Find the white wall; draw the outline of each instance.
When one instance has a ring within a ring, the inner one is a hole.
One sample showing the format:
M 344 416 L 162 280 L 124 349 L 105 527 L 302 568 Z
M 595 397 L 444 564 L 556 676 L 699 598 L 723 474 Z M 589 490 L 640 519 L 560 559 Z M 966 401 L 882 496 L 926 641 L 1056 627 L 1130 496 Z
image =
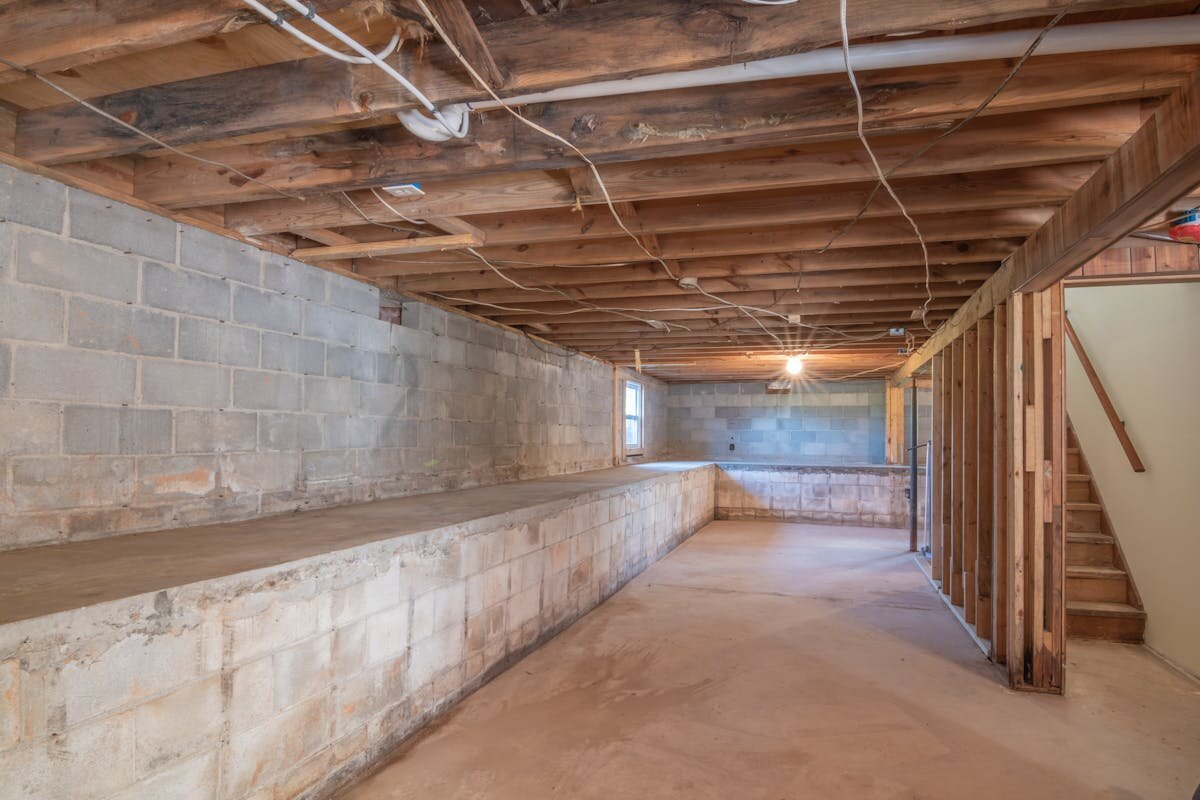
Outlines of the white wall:
M 1148 469 L 1142 475 L 1133 472 L 1073 351 L 1068 344 L 1067 403 L 1070 416 L 1148 614 L 1146 643 L 1191 673 L 1200 673 L 1200 414 L 1200 283 L 1162 284 L 1069 288 L 1066 297 L 1067 312 Z

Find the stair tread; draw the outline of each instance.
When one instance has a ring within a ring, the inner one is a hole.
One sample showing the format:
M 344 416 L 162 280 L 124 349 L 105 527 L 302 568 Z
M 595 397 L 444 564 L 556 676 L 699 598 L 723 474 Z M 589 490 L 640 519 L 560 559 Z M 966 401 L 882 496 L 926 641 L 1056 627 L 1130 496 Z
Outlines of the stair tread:
M 1069 531 L 1067 534 L 1067 541 L 1070 542 L 1096 544 L 1115 544 L 1115 539 L 1111 536 L 1097 532 Z
M 1116 567 L 1088 565 L 1068 565 L 1066 571 L 1068 576 L 1083 577 L 1110 578 L 1126 577 L 1125 571 Z
M 1091 477 L 1090 474 L 1084 473 L 1071 473 L 1067 475 L 1067 480 L 1084 481 L 1090 481 Z
M 1068 501 L 1066 504 L 1068 510 L 1072 510 L 1089 511 L 1093 510 L 1097 511 L 1101 510 L 1100 504 L 1092 502 L 1080 501 Z
M 1074 600 L 1067 600 L 1067 613 L 1072 614 L 1094 616 L 1117 616 L 1124 617 L 1145 618 L 1145 611 L 1126 603 Z

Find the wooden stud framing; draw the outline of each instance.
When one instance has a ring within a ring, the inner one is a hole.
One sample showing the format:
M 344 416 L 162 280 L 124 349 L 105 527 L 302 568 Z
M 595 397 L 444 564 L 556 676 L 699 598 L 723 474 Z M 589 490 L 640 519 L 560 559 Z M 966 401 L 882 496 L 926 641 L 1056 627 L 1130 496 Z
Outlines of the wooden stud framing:
M 1006 423 L 1011 433 L 1008 535 L 1010 582 L 1007 665 L 1013 688 L 1063 692 L 1065 661 L 1065 413 L 1063 391 L 1064 342 L 1061 283 L 1042 292 L 1015 294 L 1010 303 L 1009 332 L 1010 354 L 1010 404 Z
M 929 506 L 926 510 L 930 525 L 931 574 L 934 581 L 942 581 L 943 524 L 941 510 L 944 487 L 941 457 L 943 442 L 942 424 L 945 413 L 943 390 L 945 375 L 943 355 L 938 353 L 932 360 L 932 385 L 931 392 L 932 410 L 931 445 L 926 454 L 926 480 L 930 482 Z
M 962 532 L 963 610 L 965 622 L 974 624 L 976 615 L 977 589 L 978 522 L 977 518 L 978 484 L 978 330 L 973 328 L 964 333 L 962 377 L 963 397 L 961 425 L 962 435 Z
M 1009 572 L 1008 541 L 1009 463 L 1010 444 L 1008 427 L 1010 414 L 1008 390 L 1011 379 L 1009 371 L 1008 311 L 1009 305 L 1005 302 L 998 306 L 994 314 L 992 392 L 994 411 L 992 467 L 993 477 L 992 520 L 993 524 L 992 549 L 991 657 L 996 663 L 1005 664 L 1008 644 L 1008 620 Z
M 963 432 L 964 400 L 963 369 L 965 345 L 963 339 L 958 339 L 952 346 L 952 366 L 951 370 L 952 392 L 951 419 L 951 484 L 952 490 L 950 541 L 951 568 L 949 594 L 952 604 L 962 606 L 964 591 L 963 576 L 964 516 L 965 512 L 964 493 L 965 484 L 964 473 Z
M 989 316 L 979 320 L 977 337 L 976 430 L 977 437 L 976 454 L 977 495 L 975 507 L 976 531 L 976 555 L 975 562 L 976 592 L 975 625 L 979 637 L 990 641 L 992 634 L 992 595 L 994 519 L 993 496 L 994 477 L 993 462 L 993 387 L 994 347 L 993 318 Z

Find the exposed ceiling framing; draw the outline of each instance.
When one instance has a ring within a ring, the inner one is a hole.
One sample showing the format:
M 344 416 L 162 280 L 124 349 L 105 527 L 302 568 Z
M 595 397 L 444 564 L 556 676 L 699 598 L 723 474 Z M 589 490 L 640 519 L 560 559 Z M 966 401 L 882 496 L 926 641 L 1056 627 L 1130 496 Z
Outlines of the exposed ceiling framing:
M 807 351 L 813 377 L 884 376 L 906 361 L 900 347 L 920 347 L 940 323 L 969 316 L 988 286 L 1014 287 L 1061 271 L 1096 247 L 1059 241 L 1064 221 L 1082 241 L 1111 231 L 1110 244 L 1139 222 L 1114 225 L 1098 185 L 1150 186 L 1137 202 L 1121 197 L 1120 212 L 1153 214 L 1196 183 L 1190 169 L 1165 164 L 1170 180 L 1112 172 L 1112 158 L 1170 97 L 1195 84 L 1200 47 L 1183 45 L 1032 56 L 1010 79 L 1014 58 L 857 71 L 872 148 L 928 244 L 929 270 L 911 226 L 884 191 L 850 225 L 875 188 L 875 172 L 858 137 L 855 98 L 845 72 L 525 105 L 520 113 L 571 142 L 598 165 L 603 188 L 574 151 L 498 110 L 474 113 L 469 137 L 440 143 L 415 138 L 394 115 L 416 101 L 379 70 L 318 55 L 234 0 L 161 4 L 137 0 L 10 0 L 0 3 L 0 53 L 177 149 L 167 150 L 67 98 L 28 73 L 0 66 L 0 150 L 46 169 L 260 242 L 304 260 L 493 320 L 625 366 L 639 359 L 649 373 L 663 379 L 771 379 L 789 353 Z M 423 0 L 489 87 L 476 85 L 425 18 L 420 0 L 324 0 L 314 8 L 373 50 L 400 31 L 405 41 L 389 62 L 439 104 L 507 97 L 601 81 L 723 65 L 840 46 L 837 0 L 764 7 L 728 0 L 518 2 L 514 0 Z M 1057 28 L 1191 15 L 1194 2 L 1054 0 L 849 0 L 849 27 L 855 45 L 1040 29 L 1067 6 Z M 928 143 L 967 117 L 1003 83 L 1004 89 L 970 122 L 930 147 Z M 381 187 L 419 182 L 423 197 L 392 197 Z M 293 17 L 294 24 L 333 45 L 309 23 Z M 1071 208 L 1095 209 L 1093 228 Z M 1196 157 L 1182 144 L 1173 157 Z

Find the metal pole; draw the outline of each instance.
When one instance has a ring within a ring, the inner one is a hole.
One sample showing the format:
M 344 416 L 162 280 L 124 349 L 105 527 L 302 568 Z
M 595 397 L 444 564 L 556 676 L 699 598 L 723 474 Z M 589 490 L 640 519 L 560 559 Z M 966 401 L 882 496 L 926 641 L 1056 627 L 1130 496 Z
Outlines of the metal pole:
M 918 523 L 918 479 L 917 475 L 918 463 L 918 450 L 917 439 L 918 417 L 917 383 L 915 377 L 911 381 L 910 437 L 910 489 L 909 493 L 910 507 L 910 537 L 909 550 L 913 552 L 917 551 Z

